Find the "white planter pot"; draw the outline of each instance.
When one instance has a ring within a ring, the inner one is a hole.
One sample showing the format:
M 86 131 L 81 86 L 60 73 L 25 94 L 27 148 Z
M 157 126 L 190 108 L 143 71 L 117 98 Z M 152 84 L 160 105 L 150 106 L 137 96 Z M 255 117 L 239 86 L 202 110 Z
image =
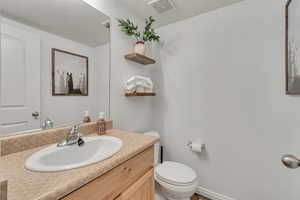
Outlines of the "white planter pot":
M 135 46 L 134 47 L 134 53 L 136 53 L 140 54 L 145 55 L 145 46 L 144 42 L 136 42 Z

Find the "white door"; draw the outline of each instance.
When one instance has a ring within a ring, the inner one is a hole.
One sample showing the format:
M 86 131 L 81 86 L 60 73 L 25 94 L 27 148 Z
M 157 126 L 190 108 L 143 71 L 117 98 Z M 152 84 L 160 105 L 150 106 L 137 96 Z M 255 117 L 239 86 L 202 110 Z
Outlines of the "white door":
M 38 35 L 16 24 L 9 24 L 4 21 L 0 21 L 1 25 L 0 34 L 1 32 L 1 54 L 0 77 L 0 137 L 9 133 L 29 130 L 34 129 L 38 129 L 40 126 L 39 114 L 40 110 L 40 39 Z

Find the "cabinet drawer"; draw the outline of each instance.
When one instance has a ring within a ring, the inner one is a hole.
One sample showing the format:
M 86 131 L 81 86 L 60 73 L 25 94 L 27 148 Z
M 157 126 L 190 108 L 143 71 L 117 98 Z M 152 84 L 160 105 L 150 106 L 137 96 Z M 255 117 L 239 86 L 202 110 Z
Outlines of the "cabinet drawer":
M 127 161 L 104 174 L 98 178 L 83 186 L 77 190 L 71 193 L 62 199 L 63 200 L 111 200 L 115 198 L 119 195 L 132 184 L 135 182 L 153 167 L 154 158 L 154 149 L 155 148 L 151 147 Z

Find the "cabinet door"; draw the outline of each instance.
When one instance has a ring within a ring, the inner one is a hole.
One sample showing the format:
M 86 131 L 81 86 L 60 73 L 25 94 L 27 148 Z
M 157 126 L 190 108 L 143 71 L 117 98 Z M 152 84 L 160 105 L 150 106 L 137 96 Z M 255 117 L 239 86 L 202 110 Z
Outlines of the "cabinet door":
M 142 177 L 153 168 L 154 158 L 154 150 L 153 145 L 143 152 L 139 154 L 120 165 L 116 167 L 92 181 L 80 188 L 74 191 L 61 199 L 62 200 L 113 200 L 122 193 L 130 186 L 134 184 Z
M 149 171 L 141 178 L 126 190 L 116 199 L 118 200 L 154 200 L 154 176 L 153 172 L 154 173 L 153 169 L 152 169 Z

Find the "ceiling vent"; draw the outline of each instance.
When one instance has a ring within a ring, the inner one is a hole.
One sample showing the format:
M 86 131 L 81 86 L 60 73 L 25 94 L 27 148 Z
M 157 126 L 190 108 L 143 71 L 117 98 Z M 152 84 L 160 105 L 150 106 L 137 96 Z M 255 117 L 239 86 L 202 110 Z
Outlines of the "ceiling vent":
M 150 0 L 149 2 L 148 0 L 148 5 L 151 5 L 157 12 L 161 14 L 167 12 L 176 8 L 174 2 L 171 0 Z

